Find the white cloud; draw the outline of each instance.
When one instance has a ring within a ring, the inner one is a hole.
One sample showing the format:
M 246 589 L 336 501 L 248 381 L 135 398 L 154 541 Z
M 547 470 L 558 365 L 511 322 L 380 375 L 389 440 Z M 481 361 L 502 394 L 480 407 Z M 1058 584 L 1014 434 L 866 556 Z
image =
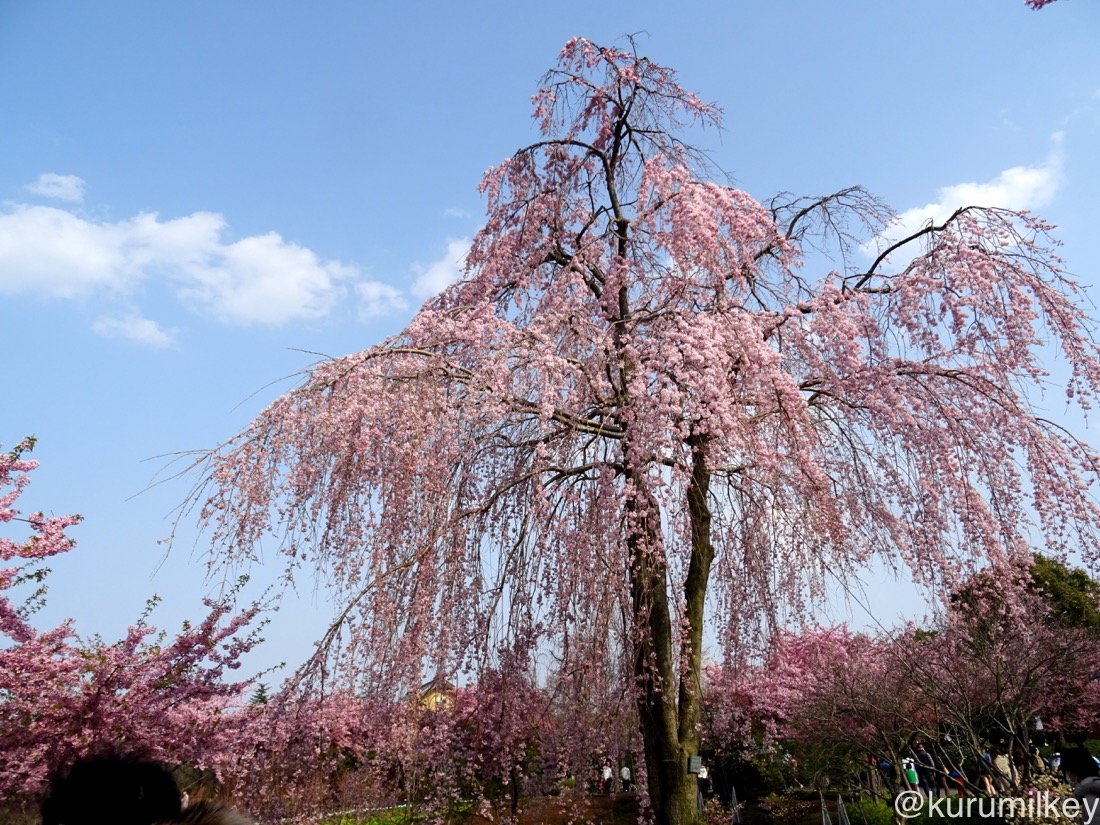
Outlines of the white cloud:
M 94 323 L 92 328 L 94 332 L 108 338 L 121 338 L 141 344 L 159 348 L 168 347 L 174 343 L 176 330 L 164 330 L 154 321 L 135 315 L 130 315 L 119 318 L 100 318 Z
M 85 181 L 76 175 L 62 175 L 54 173 L 42 173 L 34 183 L 25 186 L 26 190 L 34 194 L 68 202 L 79 203 L 83 201 L 84 195 Z
M 388 284 L 377 281 L 362 281 L 356 284 L 355 289 L 359 299 L 359 319 L 363 320 L 406 310 L 408 305 L 400 290 Z
M 443 213 L 445 217 L 459 218 L 463 219 L 472 217 L 471 213 L 459 208 L 449 207 L 444 209 Z
M 426 267 L 419 265 L 412 267 L 417 276 L 411 288 L 412 293 L 419 298 L 426 298 L 435 295 L 462 277 L 466 257 L 470 250 L 471 240 L 464 238 L 450 241 L 443 256 Z
M 233 324 L 280 324 L 296 318 L 314 318 L 324 316 L 331 310 L 342 291 L 341 281 L 355 278 L 357 271 L 338 262 L 322 262 L 311 250 L 285 241 L 275 232 L 259 236 L 247 237 L 228 245 L 214 244 L 204 260 L 188 262 L 184 268 L 186 285 L 179 290 L 182 298 L 207 310 L 221 321 Z
M 0 213 L 0 293 L 29 293 L 48 297 L 77 298 L 105 291 L 126 295 L 142 282 L 155 277 L 171 283 L 182 300 L 224 322 L 234 324 L 280 324 L 295 319 L 320 317 L 329 312 L 346 290 L 346 283 L 359 277 L 356 269 L 334 261 L 321 260 L 313 251 L 285 240 L 275 232 L 228 242 L 222 239 L 228 224 L 219 213 L 202 212 L 163 221 L 153 212 L 118 221 L 94 221 L 55 207 L 18 205 Z
M 1037 165 L 1013 167 L 1002 172 L 993 180 L 983 183 L 961 183 L 940 189 L 937 202 L 903 211 L 880 237 L 866 245 L 865 251 L 872 254 L 890 242 L 909 236 L 930 222 L 941 223 L 960 207 L 972 205 L 1018 210 L 1034 210 L 1049 204 L 1063 179 L 1064 155 L 1062 149 L 1062 132 L 1052 135 L 1052 148 L 1046 159 Z

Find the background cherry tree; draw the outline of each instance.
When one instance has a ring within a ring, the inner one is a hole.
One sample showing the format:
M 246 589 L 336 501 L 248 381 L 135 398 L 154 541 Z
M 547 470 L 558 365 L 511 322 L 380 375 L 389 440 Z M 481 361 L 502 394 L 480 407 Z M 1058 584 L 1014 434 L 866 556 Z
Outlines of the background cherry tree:
M 801 777 L 821 786 L 832 783 L 858 785 L 857 772 L 866 771 L 868 755 L 898 765 L 913 733 L 936 728 L 938 719 L 905 668 L 898 666 L 897 655 L 906 653 L 903 645 L 890 639 L 855 633 L 842 626 L 778 632 L 761 663 L 713 670 L 707 701 L 720 709 L 726 695 L 740 697 L 735 715 L 717 710 L 706 736 L 711 746 L 748 752 L 758 746 L 795 757 Z
M 38 464 L 27 457 L 34 444 L 30 438 L 0 457 L 0 525 L 8 525 L 18 537 L 0 536 L 0 562 L 11 565 L 0 571 L 0 794 L 11 804 L 33 805 L 50 772 L 82 754 L 105 747 L 142 752 L 175 764 L 214 765 L 221 750 L 234 751 L 242 717 L 234 712 L 251 680 L 228 678 L 240 666 L 240 658 L 257 643 L 259 604 L 237 612 L 231 597 L 206 602 L 206 615 L 199 621 L 185 625 L 174 638 L 158 632 L 143 617 L 113 644 L 99 638 L 81 639 L 70 622 L 44 631 L 32 626 L 33 609 L 45 596 L 45 571 L 41 561 L 70 550 L 74 544 L 67 531 L 81 520 L 76 516 L 47 517 L 41 513 L 22 514 L 16 506 Z M 33 588 L 28 599 L 12 598 L 20 584 Z
M 882 556 L 907 562 L 920 582 L 951 581 L 975 558 L 1000 562 L 1026 551 L 1029 536 L 1042 536 L 1054 553 L 1076 549 L 1095 562 L 1100 514 L 1088 485 L 1096 478 L 1094 451 L 1032 408 L 1049 389 L 1048 360 L 1062 360 L 1070 402 L 1087 412 L 1100 378 L 1100 362 L 1075 285 L 1065 278 L 1046 224 L 1029 214 L 970 206 L 897 240 L 887 240 L 891 210 L 857 186 L 823 197 L 779 196 L 762 203 L 732 185 L 688 142 L 719 121 L 719 110 L 679 87 L 674 73 L 637 53 L 574 39 L 533 99 L 540 138 L 486 173 L 487 220 L 468 253 L 465 278 L 425 305 L 401 335 L 363 352 L 322 362 L 242 433 L 205 457 L 199 493 L 218 561 L 247 564 L 265 541 L 276 541 L 289 572 L 316 569 L 346 607 L 326 639 L 326 677 L 362 694 L 399 694 L 435 674 L 469 680 L 502 664 L 494 652 L 510 638 L 551 654 L 564 672 L 610 664 L 634 699 L 653 814 L 660 823 L 695 822 L 696 785 L 686 760 L 699 749 L 704 619 L 712 617 L 720 643 L 734 651 L 747 633 L 820 598 L 824 582 Z
M 962 771 L 979 791 L 980 754 L 997 744 L 1007 753 L 1026 753 L 1032 744 L 1082 741 L 1100 718 L 1100 653 L 1096 644 L 1100 603 L 1096 584 L 1083 573 L 1038 555 L 982 571 L 955 588 L 938 619 L 874 633 L 854 633 L 844 626 L 779 631 L 758 660 L 709 670 L 705 736 L 709 748 L 750 753 L 759 746 L 796 755 L 804 779 L 856 782 L 856 774 L 883 762 L 892 767 L 879 775 L 899 790 L 901 758 L 913 755 L 911 743 L 919 737 L 946 769 Z M 1017 781 L 1030 781 L 1034 766 L 1020 759 Z

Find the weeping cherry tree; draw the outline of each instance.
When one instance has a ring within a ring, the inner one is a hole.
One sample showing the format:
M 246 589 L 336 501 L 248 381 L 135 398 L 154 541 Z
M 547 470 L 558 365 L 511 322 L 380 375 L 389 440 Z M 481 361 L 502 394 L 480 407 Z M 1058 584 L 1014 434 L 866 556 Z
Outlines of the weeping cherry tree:
M 363 352 L 322 362 L 238 436 L 205 456 L 199 495 L 219 559 L 247 563 L 273 535 L 290 570 L 315 569 L 330 583 L 342 609 L 312 666 L 328 680 L 398 695 L 430 672 L 452 674 L 501 662 L 552 656 L 555 674 L 615 674 L 635 705 L 645 758 L 639 769 L 657 823 L 696 823 L 696 784 L 687 759 L 698 751 L 704 620 L 713 621 L 713 638 L 733 652 L 746 629 L 814 601 L 829 577 L 858 569 L 877 555 L 909 564 L 921 580 L 951 578 L 970 560 L 1012 558 L 1040 537 L 1055 551 L 1074 548 L 1095 561 L 1100 510 L 1088 489 L 1097 472 L 1094 452 L 1035 408 L 1049 390 L 1048 359 L 1060 359 L 1070 403 L 1087 410 L 1100 380 L 1100 361 L 1075 285 L 1065 277 L 1044 223 L 1027 214 L 970 206 L 894 241 L 883 241 L 891 210 L 859 187 L 822 197 L 779 196 L 764 204 L 734 187 L 686 139 L 719 119 L 719 111 L 678 86 L 675 74 L 636 53 L 574 39 L 533 99 L 540 138 L 485 174 L 487 218 L 466 259 L 464 278 L 427 303 L 401 334 Z

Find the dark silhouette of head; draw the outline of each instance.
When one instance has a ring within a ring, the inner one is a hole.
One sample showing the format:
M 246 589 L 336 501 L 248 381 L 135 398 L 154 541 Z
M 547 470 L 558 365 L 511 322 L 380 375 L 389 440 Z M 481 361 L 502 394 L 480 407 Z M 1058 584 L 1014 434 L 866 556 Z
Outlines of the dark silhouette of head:
M 53 777 L 41 808 L 43 825 L 96 825 L 108 821 L 115 825 L 149 825 L 178 819 L 181 814 L 181 799 L 178 787 L 170 771 L 160 763 L 137 756 L 106 754 L 83 757 Z
M 1061 768 L 1072 781 L 1077 782 L 1089 777 L 1100 775 L 1100 771 L 1088 750 L 1082 747 L 1074 747 L 1063 752 L 1061 759 Z

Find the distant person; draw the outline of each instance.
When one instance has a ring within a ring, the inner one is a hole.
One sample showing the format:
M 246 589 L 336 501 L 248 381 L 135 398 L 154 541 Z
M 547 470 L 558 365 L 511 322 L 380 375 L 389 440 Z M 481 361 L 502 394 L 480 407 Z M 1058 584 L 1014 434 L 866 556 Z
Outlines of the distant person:
M 992 796 L 996 795 L 996 790 L 994 786 L 992 758 L 989 751 L 980 753 L 977 759 L 977 768 L 979 787 L 987 796 Z
M 1061 766 L 1069 783 L 1074 785 L 1073 796 L 1081 802 L 1084 825 L 1100 825 L 1100 770 L 1090 752 L 1082 747 L 1067 749 L 1061 756 Z
M 939 783 L 941 770 L 935 758 L 925 747 L 922 743 L 917 743 L 914 755 L 916 761 L 920 788 L 929 799 L 939 796 L 940 785 Z
M 609 794 L 613 792 L 613 772 L 610 764 L 605 763 L 602 768 L 602 772 L 601 777 L 602 785 L 601 789 L 603 793 L 607 793 Z
M 623 792 L 629 792 L 631 788 L 631 780 L 632 776 L 630 768 L 626 765 L 622 765 L 620 772 L 620 778 L 622 785 Z
M 883 757 L 878 762 L 878 770 L 883 780 L 887 785 L 892 787 L 896 778 L 896 770 L 893 764 L 887 759 Z
M 710 786 L 709 770 L 705 764 L 700 766 L 698 777 L 698 784 L 699 792 L 705 797 L 709 794 Z
M 1038 747 L 1033 745 L 1030 750 L 1031 768 L 1035 774 L 1041 774 L 1045 772 L 1048 766 L 1042 756 Z
M 909 757 L 903 757 L 902 763 L 903 773 L 906 781 L 907 787 L 914 789 L 919 788 L 919 779 L 916 768 L 916 764 L 913 758 Z
M 990 747 L 991 762 L 993 769 L 993 779 L 998 792 L 1005 792 L 1014 786 L 1011 762 L 1004 748 L 1003 742 Z
M 966 798 L 966 778 L 958 769 L 953 769 L 947 775 L 948 796 L 953 792 L 958 798 Z
M 1030 763 L 1030 758 L 1028 753 L 1021 745 L 1016 745 L 1012 751 L 1012 756 L 1013 776 L 1018 784 L 1027 773 Z

